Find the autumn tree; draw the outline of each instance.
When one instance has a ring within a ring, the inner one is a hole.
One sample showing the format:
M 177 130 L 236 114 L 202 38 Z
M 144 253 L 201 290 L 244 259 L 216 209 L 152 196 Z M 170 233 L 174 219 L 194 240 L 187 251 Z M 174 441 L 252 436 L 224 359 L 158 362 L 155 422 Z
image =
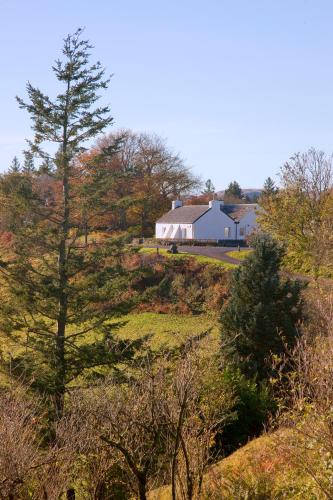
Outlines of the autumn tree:
M 103 149 L 113 147 L 117 144 L 118 152 L 108 161 L 104 161 L 104 167 L 115 180 L 112 191 L 107 195 L 114 205 L 113 216 L 100 221 L 102 225 L 124 230 L 131 228 L 132 233 L 142 236 L 151 236 L 154 232 L 154 226 L 157 219 L 170 208 L 171 200 L 191 192 L 196 191 L 200 184 L 199 180 L 191 172 L 180 155 L 173 152 L 159 136 L 142 133 L 135 133 L 129 130 L 122 130 L 104 137 L 98 141 L 97 146 L 88 153 L 88 158 L 92 158 Z
M 77 166 L 77 156 L 82 154 L 85 142 L 92 139 L 112 123 L 109 107 L 96 105 L 101 91 L 107 88 L 109 80 L 104 78 L 104 70 L 99 63 L 89 65 L 91 45 L 82 38 L 82 29 L 64 39 L 63 52 L 64 60 L 57 60 L 52 69 L 62 91 L 53 100 L 31 84 L 27 85 L 28 101 L 18 98 L 19 105 L 29 113 L 35 138 L 29 142 L 31 153 L 48 167 L 46 172 L 12 172 L 2 177 L 0 185 L 1 214 L 13 214 L 9 218 L 13 242 L 11 249 L 1 247 L 0 272 L 4 295 L 0 307 L 0 327 L 12 346 L 16 346 L 8 357 L 8 349 L 2 353 L 1 364 L 3 370 L 9 370 L 12 376 L 24 377 L 31 381 L 31 387 L 49 396 L 54 404 L 54 416 L 58 419 L 62 415 L 67 385 L 89 369 L 91 374 L 96 367 L 111 364 L 132 354 L 128 343 L 113 340 L 111 327 L 107 322 L 111 315 L 127 309 L 130 278 L 122 265 L 124 252 L 123 242 L 113 238 L 101 238 L 98 242 L 90 238 L 84 240 L 83 236 L 95 229 L 89 220 L 94 220 L 94 214 L 109 210 L 104 202 L 106 191 L 110 189 L 110 179 L 100 167 L 100 156 L 83 168 Z M 111 147 L 99 154 L 112 155 Z
M 280 171 L 281 188 L 278 192 L 263 197 L 260 203 L 262 208 L 259 219 L 261 227 L 287 246 L 287 260 L 290 266 L 297 270 L 311 271 L 317 276 L 321 271 L 330 268 L 332 264 L 333 238 L 333 179 L 332 158 L 321 151 L 311 149 L 305 153 L 298 153 L 291 157 L 289 161 L 284 164 Z

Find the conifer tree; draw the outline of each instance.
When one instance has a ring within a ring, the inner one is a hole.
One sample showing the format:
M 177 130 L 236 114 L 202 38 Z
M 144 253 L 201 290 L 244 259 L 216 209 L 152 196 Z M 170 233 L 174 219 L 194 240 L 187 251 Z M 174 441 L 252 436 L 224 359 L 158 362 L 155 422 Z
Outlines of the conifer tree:
M 9 168 L 9 171 L 13 173 L 17 173 L 20 172 L 21 168 L 21 165 L 17 157 L 18 156 L 14 156 L 14 157 L 11 164 Z
M 211 180 L 212 179 L 208 179 L 205 183 L 205 187 L 203 191 L 202 190 L 202 194 L 207 195 L 213 195 L 215 192 L 215 188 Z
M 31 152 L 32 151 L 26 150 L 28 151 L 24 151 L 24 157 L 23 172 L 29 174 L 33 172 L 35 168 L 34 164 L 34 160 L 33 155 Z
M 262 193 L 262 196 L 270 196 L 275 194 L 278 192 L 278 188 L 276 187 L 275 183 L 271 177 L 269 177 L 265 180 Z
M 297 337 L 297 324 L 302 316 L 302 305 L 301 291 L 304 286 L 301 282 L 281 278 L 279 273 L 283 251 L 281 247 L 267 235 L 258 235 L 253 242 L 254 251 L 234 273 L 231 285 L 230 297 L 221 314 L 221 339 L 223 353 L 229 361 L 239 367 L 245 375 L 257 376 L 259 380 L 269 376 L 269 366 L 267 362 L 271 354 L 282 354 L 286 345 L 293 345 Z
M 17 223 L 11 227 L 13 241 L 11 249 L 1 247 L 0 276 L 4 290 L 4 297 L 0 305 L 0 328 L 19 349 L 14 349 L 8 359 L 8 347 L 2 353 L 2 369 L 10 369 L 11 374 L 30 379 L 31 386 L 49 395 L 54 404 L 55 418 L 62 415 L 66 387 L 89 369 L 108 365 L 130 356 L 134 346 L 130 348 L 127 342 L 115 342 L 108 320 L 110 316 L 125 311 L 128 304 L 130 277 L 122 265 L 124 249 L 123 243 L 115 238 L 104 238 L 97 242 L 90 237 L 85 239 L 95 228 L 94 221 L 97 215 L 111 209 L 105 202 L 105 193 L 112 188 L 112 178 L 102 169 L 98 157 L 90 164 L 81 164 L 78 156 L 84 149 L 84 143 L 94 137 L 112 123 L 109 106 L 96 106 L 100 91 L 107 88 L 109 80 L 104 78 L 104 70 L 99 63 L 89 65 L 90 43 L 81 38 L 82 30 L 78 30 L 74 35 L 68 35 L 64 42 L 63 51 L 64 61 L 57 60 L 52 69 L 63 91 L 53 100 L 37 88 L 27 83 L 28 101 L 18 98 L 19 106 L 29 112 L 35 139 L 29 142 L 31 154 L 42 159 L 47 168 L 46 176 L 31 172 L 18 174 L 14 183 L 11 174 L 2 177 L 0 188 L 0 204 L 2 213 L 15 213 Z M 56 154 L 51 156 L 48 144 L 56 145 Z M 101 153 L 106 157 L 114 154 L 110 149 Z
M 225 191 L 224 193 L 224 197 L 225 201 L 229 201 L 233 202 L 234 201 L 238 201 L 242 200 L 243 196 L 242 190 L 238 182 L 234 181 L 229 183 L 228 187 Z

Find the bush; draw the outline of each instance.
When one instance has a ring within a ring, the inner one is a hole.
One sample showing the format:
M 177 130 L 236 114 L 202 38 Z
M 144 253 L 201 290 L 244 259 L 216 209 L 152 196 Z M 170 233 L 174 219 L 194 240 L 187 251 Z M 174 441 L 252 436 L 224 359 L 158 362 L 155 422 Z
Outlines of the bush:
M 229 422 L 224 426 L 223 431 L 219 436 L 217 443 L 220 454 L 225 456 L 231 453 L 241 446 L 245 444 L 251 439 L 260 435 L 270 415 L 275 409 L 275 403 L 268 387 L 265 383 L 257 383 L 254 379 L 250 380 L 245 377 L 238 369 L 234 370 L 229 368 L 224 371 L 223 376 L 226 385 L 233 394 L 235 398 L 235 402 L 232 409 L 233 415 Z
M 221 268 L 205 264 L 199 263 L 194 258 L 178 259 L 156 259 L 156 255 L 145 255 L 145 271 L 136 285 L 144 292 L 138 305 L 138 309 L 153 312 L 177 313 L 186 314 L 199 314 L 208 310 L 218 312 L 227 298 L 229 277 L 230 273 Z

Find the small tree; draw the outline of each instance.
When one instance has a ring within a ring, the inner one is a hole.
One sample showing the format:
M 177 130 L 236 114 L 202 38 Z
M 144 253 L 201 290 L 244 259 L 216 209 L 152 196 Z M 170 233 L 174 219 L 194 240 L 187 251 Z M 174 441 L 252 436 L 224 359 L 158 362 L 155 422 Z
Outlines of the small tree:
M 188 351 L 181 360 L 176 364 L 172 381 L 166 391 L 165 408 L 166 420 L 168 424 L 167 449 L 170 457 L 171 495 L 172 499 L 199 500 L 203 495 L 203 478 L 209 464 L 214 461 L 213 447 L 218 430 L 222 430 L 226 421 L 230 417 L 233 400 L 232 391 L 224 384 L 224 380 L 220 376 L 221 367 L 216 358 L 207 355 L 207 349 L 200 352 L 206 341 L 204 341 L 199 348 L 193 348 L 189 342 Z
M 265 180 L 264 184 L 263 189 L 261 196 L 269 196 L 273 195 L 277 193 L 278 189 L 275 184 L 275 183 L 271 177 L 269 177 Z
M 212 179 L 208 179 L 205 183 L 205 187 L 203 191 L 202 192 L 203 195 L 213 195 L 215 192 L 215 188 L 211 180 Z
M 221 331 L 222 353 L 232 363 L 240 367 L 244 374 L 251 376 L 257 375 L 259 379 L 268 378 L 270 371 L 268 360 L 271 354 L 278 354 L 284 352 L 285 344 L 293 345 L 297 338 L 297 323 L 301 319 L 303 306 L 301 291 L 304 286 L 301 282 L 282 279 L 279 274 L 283 252 L 281 247 L 267 235 L 259 235 L 253 240 L 254 251 L 234 273 L 231 284 L 230 297 L 221 314 Z
M 227 189 L 225 190 L 224 195 L 224 201 L 233 203 L 234 202 L 238 202 L 242 201 L 243 197 L 243 193 L 241 188 L 238 182 L 237 181 L 233 181 L 232 183 L 231 181 Z
M 17 173 L 20 172 L 21 168 L 20 162 L 16 156 L 14 156 L 14 157 L 11 164 L 9 168 L 9 172 L 13 173 Z
M 33 153 L 32 155 L 31 151 L 28 150 L 24 152 L 24 160 L 23 169 L 22 167 L 23 172 L 28 173 L 26 174 L 31 174 L 34 170 L 35 169 L 34 162 Z
M 332 272 L 333 251 L 333 175 L 332 156 L 328 156 L 324 152 L 311 149 L 304 153 L 297 153 L 280 168 L 281 189 L 272 196 L 263 196 L 260 201 L 261 210 L 259 214 L 259 221 L 261 228 L 269 233 L 276 239 L 286 246 L 286 260 L 293 269 L 304 271 L 310 271 L 317 276 L 324 270 Z

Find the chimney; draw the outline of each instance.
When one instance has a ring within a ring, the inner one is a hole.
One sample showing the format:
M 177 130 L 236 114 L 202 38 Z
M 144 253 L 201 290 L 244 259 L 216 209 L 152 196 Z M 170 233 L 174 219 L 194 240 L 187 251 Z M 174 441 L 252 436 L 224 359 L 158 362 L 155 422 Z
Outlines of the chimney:
M 172 202 L 172 210 L 174 210 L 174 209 L 182 207 L 183 203 L 183 202 L 179 200 L 175 200 L 173 201 Z
M 209 202 L 209 208 L 212 209 L 220 209 L 220 207 L 224 205 L 224 201 L 222 200 L 212 200 L 210 201 Z

